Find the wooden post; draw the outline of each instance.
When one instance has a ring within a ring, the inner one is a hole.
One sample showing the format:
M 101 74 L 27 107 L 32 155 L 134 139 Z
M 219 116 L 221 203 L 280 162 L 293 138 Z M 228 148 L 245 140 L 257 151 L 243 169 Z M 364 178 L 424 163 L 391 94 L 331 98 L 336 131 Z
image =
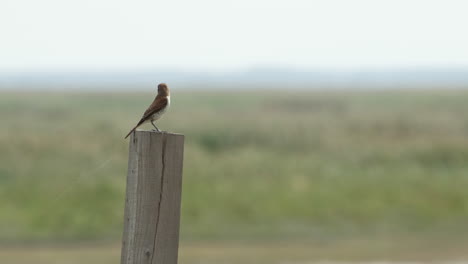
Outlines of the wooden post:
M 121 264 L 176 264 L 178 256 L 180 208 L 183 160 L 184 136 L 165 132 L 137 131 L 131 135 L 130 142 L 124 220 L 124 226 L 121 259 Z

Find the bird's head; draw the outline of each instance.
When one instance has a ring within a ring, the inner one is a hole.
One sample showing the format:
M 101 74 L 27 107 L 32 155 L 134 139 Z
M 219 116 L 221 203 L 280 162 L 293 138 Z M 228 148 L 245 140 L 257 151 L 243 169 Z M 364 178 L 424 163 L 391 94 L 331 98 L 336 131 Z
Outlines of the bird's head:
M 165 83 L 162 83 L 158 85 L 158 95 L 165 96 L 169 96 L 169 89 Z

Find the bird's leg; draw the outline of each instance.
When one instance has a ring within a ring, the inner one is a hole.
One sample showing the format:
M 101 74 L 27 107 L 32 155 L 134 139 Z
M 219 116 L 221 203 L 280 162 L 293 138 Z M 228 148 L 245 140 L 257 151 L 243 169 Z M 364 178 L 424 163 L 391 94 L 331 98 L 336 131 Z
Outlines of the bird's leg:
M 151 119 L 151 123 L 158 133 L 159 131 L 160 133 L 160 131 L 153 122 Z

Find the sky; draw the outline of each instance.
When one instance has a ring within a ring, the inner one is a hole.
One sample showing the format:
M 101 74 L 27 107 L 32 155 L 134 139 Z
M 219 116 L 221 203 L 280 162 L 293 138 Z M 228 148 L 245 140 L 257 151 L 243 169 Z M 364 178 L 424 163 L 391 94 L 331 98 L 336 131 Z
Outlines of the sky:
M 232 71 L 258 67 L 283 67 L 299 69 L 349 69 L 372 68 L 456 67 L 468 67 L 468 34 L 466 34 L 468 1 L 442 0 L 288 0 L 284 1 L 270 0 L 175 0 L 171 1 L 121 0 L 2 0 L 0 4 L 0 72 L 42 71 L 109 70 L 154 68 L 177 69 L 191 71 Z

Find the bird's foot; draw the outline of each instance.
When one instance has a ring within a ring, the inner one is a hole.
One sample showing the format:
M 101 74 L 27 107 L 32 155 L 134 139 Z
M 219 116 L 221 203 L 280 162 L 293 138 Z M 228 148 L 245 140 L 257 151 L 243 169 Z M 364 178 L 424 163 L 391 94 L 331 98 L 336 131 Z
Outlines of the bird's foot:
M 156 130 L 155 131 L 160 132 L 160 130 L 157 127 L 152 120 L 151 123 Z M 153 131 L 154 131 L 154 130 Z

